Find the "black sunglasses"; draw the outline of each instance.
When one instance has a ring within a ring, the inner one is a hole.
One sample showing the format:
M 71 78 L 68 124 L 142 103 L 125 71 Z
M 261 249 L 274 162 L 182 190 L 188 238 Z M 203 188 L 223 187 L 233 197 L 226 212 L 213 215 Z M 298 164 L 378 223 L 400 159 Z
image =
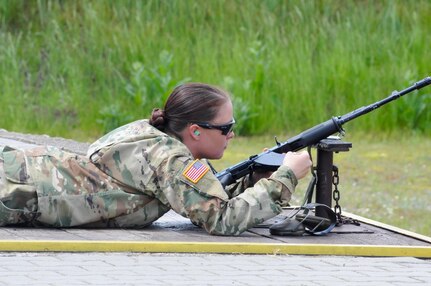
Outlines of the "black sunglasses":
M 222 125 L 214 125 L 207 123 L 194 123 L 197 125 L 203 128 L 208 129 L 216 129 L 221 131 L 222 135 L 227 135 L 231 132 L 232 132 L 235 121 L 233 118 L 229 123 Z

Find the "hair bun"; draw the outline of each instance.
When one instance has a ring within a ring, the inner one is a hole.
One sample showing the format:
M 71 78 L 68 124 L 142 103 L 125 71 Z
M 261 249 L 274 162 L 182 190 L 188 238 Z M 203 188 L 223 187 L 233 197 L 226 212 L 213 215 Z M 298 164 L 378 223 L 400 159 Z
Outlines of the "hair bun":
M 153 126 L 162 131 L 164 130 L 164 127 L 167 120 L 166 119 L 165 113 L 164 110 L 158 108 L 154 108 L 156 109 L 153 109 L 149 123 Z

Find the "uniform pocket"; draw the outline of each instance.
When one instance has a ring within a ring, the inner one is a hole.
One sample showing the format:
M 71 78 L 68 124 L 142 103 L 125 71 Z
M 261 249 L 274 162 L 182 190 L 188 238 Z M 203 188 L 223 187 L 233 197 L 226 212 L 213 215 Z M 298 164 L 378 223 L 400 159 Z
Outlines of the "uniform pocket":
M 23 151 L 12 149 L 8 150 L 4 150 L 2 154 L 3 160 L 3 166 L 5 175 L 8 181 L 15 183 L 22 184 L 28 184 L 33 182 L 28 172 L 27 166 L 25 158 Z

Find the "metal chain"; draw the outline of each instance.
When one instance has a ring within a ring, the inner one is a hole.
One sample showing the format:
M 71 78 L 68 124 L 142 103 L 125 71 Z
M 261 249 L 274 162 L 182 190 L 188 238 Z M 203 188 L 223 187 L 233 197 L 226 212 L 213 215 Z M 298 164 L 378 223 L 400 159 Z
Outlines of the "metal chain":
M 333 175 L 332 182 L 334 186 L 333 194 L 333 198 L 335 202 L 334 211 L 336 215 L 337 222 L 337 226 L 341 224 L 349 224 L 360 225 L 360 223 L 356 220 L 349 218 L 343 218 L 342 215 L 342 211 L 339 202 L 341 198 L 340 196 L 340 192 L 338 188 L 339 182 L 339 178 L 338 167 L 334 165 L 333 166 Z
M 334 165 L 333 168 L 333 175 L 332 182 L 334 186 L 333 194 L 333 198 L 335 202 L 334 211 L 336 215 L 337 221 L 337 225 L 341 223 L 342 223 L 342 219 L 341 214 L 342 212 L 341 207 L 339 204 L 340 197 L 340 193 L 338 189 L 339 180 L 338 167 Z

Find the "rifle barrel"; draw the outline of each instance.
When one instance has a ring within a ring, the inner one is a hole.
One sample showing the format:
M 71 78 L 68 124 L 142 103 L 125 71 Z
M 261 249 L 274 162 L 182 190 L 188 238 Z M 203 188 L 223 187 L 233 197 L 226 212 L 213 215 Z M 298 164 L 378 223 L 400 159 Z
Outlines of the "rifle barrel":
M 360 116 L 370 112 L 390 102 L 397 99 L 402 96 L 411 92 L 414 90 L 418 90 L 430 84 L 431 84 L 431 77 L 427 77 L 415 83 L 411 86 L 399 92 L 397 91 L 392 92 L 392 94 L 386 98 L 372 104 L 357 109 L 345 115 L 338 117 L 338 121 L 340 125 L 352 120 Z

